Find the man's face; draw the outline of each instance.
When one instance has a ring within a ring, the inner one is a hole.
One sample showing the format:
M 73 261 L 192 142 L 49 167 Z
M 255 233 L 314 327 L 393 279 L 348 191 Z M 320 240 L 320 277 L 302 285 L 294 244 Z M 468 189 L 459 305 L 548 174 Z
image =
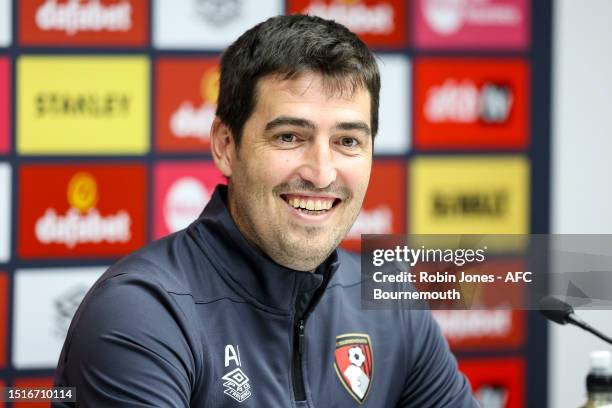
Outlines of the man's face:
M 229 169 L 224 171 L 229 178 L 229 206 L 232 217 L 243 234 L 276 262 L 290 268 L 303 271 L 312 270 L 321 264 L 346 235 L 358 214 L 364 198 L 369 180 L 372 161 L 372 138 L 370 132 L 370 97 L 367 89 L 359 88 L 354 92 L 333 92 L 326 88 L 320 76 L 311 73 L 289 80 L 283 80 L 275 76 L 269 76 L 259 80 L 255 110 L 245 124 L 240 147 L 237 152 L 232 144 Z

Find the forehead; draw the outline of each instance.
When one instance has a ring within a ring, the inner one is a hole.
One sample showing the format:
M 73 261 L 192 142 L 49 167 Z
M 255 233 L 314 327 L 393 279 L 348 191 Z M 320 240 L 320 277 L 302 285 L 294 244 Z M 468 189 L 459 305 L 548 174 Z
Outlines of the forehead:
M 287 106 L 304 105 L 311 105 L 316 108 L 329 107 L 348 110 L 368 116 L 369 122 L 370 108 L 370 95 L 368 90 L 363 86 L 356 84 L 349 78 L 344 79 L 330 78 L 311 72 L 307 72 L 290 78 L 277 74 L 265 76 L 258 81 L 256 88 L 254 113 L 265 113 L 270 110 L 281 109 Z

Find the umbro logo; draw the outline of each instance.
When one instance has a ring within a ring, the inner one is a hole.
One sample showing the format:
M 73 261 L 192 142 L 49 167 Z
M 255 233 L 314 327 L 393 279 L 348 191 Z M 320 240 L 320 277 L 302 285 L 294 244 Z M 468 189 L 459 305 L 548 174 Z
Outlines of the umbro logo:
M 225 346 L 224 355 L 224 364 L 226 369 L 230 368 L 230 366 L 236 367 L 225 374 L 222 378 L 223 381 L 224 393 L 239 402 L 243 402 L 252 395 L 248 377 L 241 368 L 242 367 L 238 345 L 234 346 L 230 344 Z

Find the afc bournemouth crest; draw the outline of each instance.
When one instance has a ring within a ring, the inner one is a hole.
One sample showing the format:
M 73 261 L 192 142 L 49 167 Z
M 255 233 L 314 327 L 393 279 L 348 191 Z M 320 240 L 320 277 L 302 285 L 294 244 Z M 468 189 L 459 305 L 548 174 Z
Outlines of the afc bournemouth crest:
M 336 340 L 335 361 L 334 366 L 337 374 L 341 382 L 350 395 L 361 405 L 366 399 L 371 386 L 373 370 L 373 361 L 371 343 L 369 336 L 365 334 L 351 333 L 337 336 Z

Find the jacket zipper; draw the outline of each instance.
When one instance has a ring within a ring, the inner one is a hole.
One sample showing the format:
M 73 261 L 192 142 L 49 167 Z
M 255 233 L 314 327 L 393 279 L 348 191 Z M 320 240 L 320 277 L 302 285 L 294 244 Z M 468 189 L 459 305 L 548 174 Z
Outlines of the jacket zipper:
M 328 271 L 325 275 L 324 279 L 321 285 L 317 288 L 304 311 L 299 309 L 297 299 L 294 320 L 294 336 L 292 362 L 292 378 L 294 395 L 295 401 L 305 401 L 306 399 L 304 380 L 302 369 L 302 360 L 305 343 L 305 325 L 308 317 L 316 306 L 321 298 L 331 278 L 331 273 Z
M 294 396 L 296 401 L 302 401 L 306 400 L 305 389 L 302 370 L 302 356 L 304 344 L 304 338 L 305 318 L 298 318 L 296 322 L 294 332 L 295 336 L 293 350 L 293 356 L 292 373 Z

